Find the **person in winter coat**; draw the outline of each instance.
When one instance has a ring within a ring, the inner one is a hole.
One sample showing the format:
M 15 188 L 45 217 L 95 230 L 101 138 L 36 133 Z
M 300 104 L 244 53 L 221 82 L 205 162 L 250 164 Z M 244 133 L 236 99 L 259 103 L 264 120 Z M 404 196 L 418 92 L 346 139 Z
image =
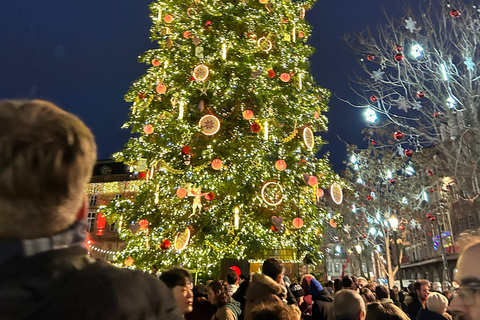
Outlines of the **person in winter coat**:
M 208 299 L 211 304 L 217 307 L 217 309 L 211 319 L 212 320 L 238 320 L 241 313 L 241 304 L 230 297 L 229 292 L 228 285 L 226 281 L 218 280 L 213 280 L 208 286 Z
M 425 307 L 426 300 L 430 292 L 430 284 L 428 280 L 420 279 L 415 282 L 413 286 L 413 292 L 410 292 L 410 296 L 412 296 L 412 301 L 407 307 L 407 314 L 412 320 L 416 319 L 417 316 L 420 309 L 424 309 Z
M 367 312 L 365 320 L 409 320 L 409 318 L 400 308 L 396 306 L 392 303 L 387 302 L 387 303 L 374 302 L 367 306 Z
M 301 316 L 299 309 L 291 305 L 288 305 L 282 302 L 269 302 L 267 303 L 261 303 L 256 306 L 251 312 L 252 320 L 300 320 Z
M 329 293 L 322 286 L 316 279 L 311 279 L 310 284 L 309 292 L 312 296 L 313 301 L 312 310 L 312 320 L 334 320 L 333 307 L 333 299 Z
M 96 158 L 96 145 L 92 133 L 80 119 L 49 102 L 40 100 L 24 101 L 0 101 L 0 310 L 0 319 L 14 320 L 19 319 L 64 319 L 81 320 L 94 319 L 98 320 L 115 319 L 163 319 L 182 320 L 183 316 L 178 309 L 172 294 L 164 283 L 144 272 L 117 268 L 105 262 L 92 260 L 87 254 L 85 224 L 88 206 L 84 190 L 91 177 Z
M 163 281 L 172 292 L 179 308 L 184 315 L 188 313 L 192 312 L 193 308 L 194 299 L 192 282 L 190 273 L 186 270 L 182 268 L 174 268 L 170 270 L 165 272 L 160 275 L 160 280 Z
M 277 258 L 268 258 L 264 263 L 262 267 L 262 274 L 255 274 L 252 276 L 252 280 L 248 288 L 246 296 L 246 301 L 244 313 L 244 320 L 251 320 L 251 310 L 258 304 L 262 302 L 267 302 L 284 301 L 297 307 L 297 303 L 295 298 L 288 287 L 286 288 L 282 286 L 283 280 L 283 264 L 281 260 Z

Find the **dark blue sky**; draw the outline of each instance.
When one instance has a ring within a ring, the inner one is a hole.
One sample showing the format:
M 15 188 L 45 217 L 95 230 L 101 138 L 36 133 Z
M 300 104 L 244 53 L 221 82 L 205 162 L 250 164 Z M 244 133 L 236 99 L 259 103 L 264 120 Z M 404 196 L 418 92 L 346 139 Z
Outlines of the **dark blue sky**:
M 155 45 L 148 39 L 150 24 L 148 5 L 152 0 L 90 0 L 76 1 L 54 0 L 43 1 L 33 0 L 0 0 L 0 98 L 38 98 L 50 100 L 67 110 L 80 116 L 94 132 L 99 147 L 98 158 L 108 158 L 113 152 L 120 151 L 129 137 L 129 131 L 120 129 L 121 125 L 127 120 L 129 105 L 122 99 L 132 82 L 144 72 L 146 67 L 137 62 L 137 56 Z M 329 132 L 321 134 L 330 144 L 323 149 L 331 152 L 331 160 L 337 173 L 344 168 L 342 162 L 346 156 L 345 145 L 337 139 L 337 135 L 349 143 L 362 143 L 360 132 L 365 124 L 360 110 L 353 108 L 338 100 L 337 96 L 362 103 L 350 90 L 348 75 L 358 67 L 357 57 L 350 51 L 342 39 L 343 34 L 363 30 L 368 26 L 372 27 L 385 21 L 382 8 L 398 18 L 402 17 L 404 4 L 398 1 L 386 0 L 342 0 L 320 1 L 307 14 L 307 18 L 313 26 L 313 36 L 309 41 L 318 50 L 312 58 L 312 72 L 318 84 L 331 90 L 333 94 L 328 115 L 330 121 Z M 419 0 L 405 0 L 413 4 Z

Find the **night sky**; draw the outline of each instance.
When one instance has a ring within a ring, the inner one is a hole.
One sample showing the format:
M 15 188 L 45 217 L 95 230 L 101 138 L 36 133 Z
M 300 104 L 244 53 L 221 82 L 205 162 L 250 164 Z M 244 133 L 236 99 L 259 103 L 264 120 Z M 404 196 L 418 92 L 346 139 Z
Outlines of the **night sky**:
M 43 1 L 33 0 L 0 0 L 0 98 L 38 98 L 52 101 L 61 107 L 79 116 L 94 132 L 98 146 L 98 159 L 108 159 L 113 152 L 120 151 L 129 137 L 129 131 L 120 128 L 128 118 L 129 105 L 122 99 L 131 83 L 145 72 L 147 66 L 137 63 L 137 57 L 147 49 L 155 47 L 148 38 L 151 24 L 148 6 L 151 0 L 90 0 L 76 1 L 54 0 Z M 349 89 L 349 77 L 353 76 L 353 70 L 359 70 L 358 59 L 343 41 L 343 34 L 364 30 L 368 26 L 374 29 L 376 25 L 385 23 L 383 8 L 398 19 L 402 18 L 405 3 L 415 5 L 419 0 L 398 1 L 386 0 L 342 0 L 320 1 L 307 14 L 307 19 L 313 26 L 313 35 L 309 42 L 318 50 L 312 58 L 312 72 L 318 84 L 332 91 L 329 114 L 329 132 L 320 134 L 330 143 L 321 150 L 330 152 L 335 171 L 340 172 L 344 166 L 341 162 L 346 158 L 345 144 L 339 140 L 337 135 L 349 143 L 364 144 L 360 132 L 365 125 L 361 111 L 341 102 L 338 97 L 344 98 L 358 104 L 365 103 Z

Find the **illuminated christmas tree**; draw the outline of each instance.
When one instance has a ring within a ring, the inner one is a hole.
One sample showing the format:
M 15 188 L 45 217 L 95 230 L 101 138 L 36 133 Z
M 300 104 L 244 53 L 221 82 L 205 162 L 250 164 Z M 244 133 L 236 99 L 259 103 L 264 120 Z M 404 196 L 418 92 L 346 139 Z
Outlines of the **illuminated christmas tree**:
M 133 135 L 121 153 L 115 154 L 114 158 L 127 164 L 145 181 L 136 198 L 116 201 L 101 209 L 110 222 L 116 221 L 120 236 L 128 244 L 117 260 L 129 266 L 148 269 L 154 264 L 163 269 L 180 264 L 190 269 L 205 270 L 219 264 L 222 258 L 250 258 L 267 249 L 293 249 L 300 254 L 295 259 L 321 258 L 320 246 L 323 223 L 332 218 L 340 222 L 340 217 L 328 209 L 323 190 L 332 189 L 338 203 L 342 192 L 335 183 L 339 179 L 331 170 L 327 158 L 316 159 L 315 155 L 324 141 L 312 132 L 326 130 L 327 119 L 323 113 L 327 108 L 329 92 L 317 86 L 308 71 L 313 48 L 305 43 L 312 30 L 304 19 L 306 10 L 316 1 L 224 1 L 175 0 L 153 2 L 150 7 L 153 24 L 150 37 L 159 47 L 146 51 L 139 60 L 149 66 L 147 73 L 135 82 L 125 98 L 132 103 L 130 119 L 123 127 L 131 129 Z

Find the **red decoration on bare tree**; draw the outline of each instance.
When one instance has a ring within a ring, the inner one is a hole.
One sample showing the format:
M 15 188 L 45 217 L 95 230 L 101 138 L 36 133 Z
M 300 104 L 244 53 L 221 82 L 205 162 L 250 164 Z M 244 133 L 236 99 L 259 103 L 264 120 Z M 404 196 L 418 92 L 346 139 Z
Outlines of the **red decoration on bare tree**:
M 450 12 L 450 16 L 454 18 L 457 18 L 461 16 L 461 14 L 458 10 L 454 9 L 453 8 Z
M 413 155 L 413 150 L 411 149 L 406 149 L 405 148 L 404 153 L 407 157 L 412 157 Z
M 370 100 L 373 102 L 375 102 L 379 99 L 374 95 L 372 95 L 371 97 L 370 95 Z
M 405 135 L 403 132 L 399 131 L 395 131 L 394 133 L 394 137 L 396 140 L 400 140 L 404 139 Z
M 372 61 L 376 58 L 375 57 L 374 55 L 368 55 L 367 58 L 367 60 Z
M 396 55 L 395 53 L 394 59 L 395 61 L 400 62 L 402 61 L 404 57 L 403 54 L 399 53 L 398 53 Z
M 421 99 L 425 97 L 425 93 L 423 92 L 417 92 L 417 97 Z

